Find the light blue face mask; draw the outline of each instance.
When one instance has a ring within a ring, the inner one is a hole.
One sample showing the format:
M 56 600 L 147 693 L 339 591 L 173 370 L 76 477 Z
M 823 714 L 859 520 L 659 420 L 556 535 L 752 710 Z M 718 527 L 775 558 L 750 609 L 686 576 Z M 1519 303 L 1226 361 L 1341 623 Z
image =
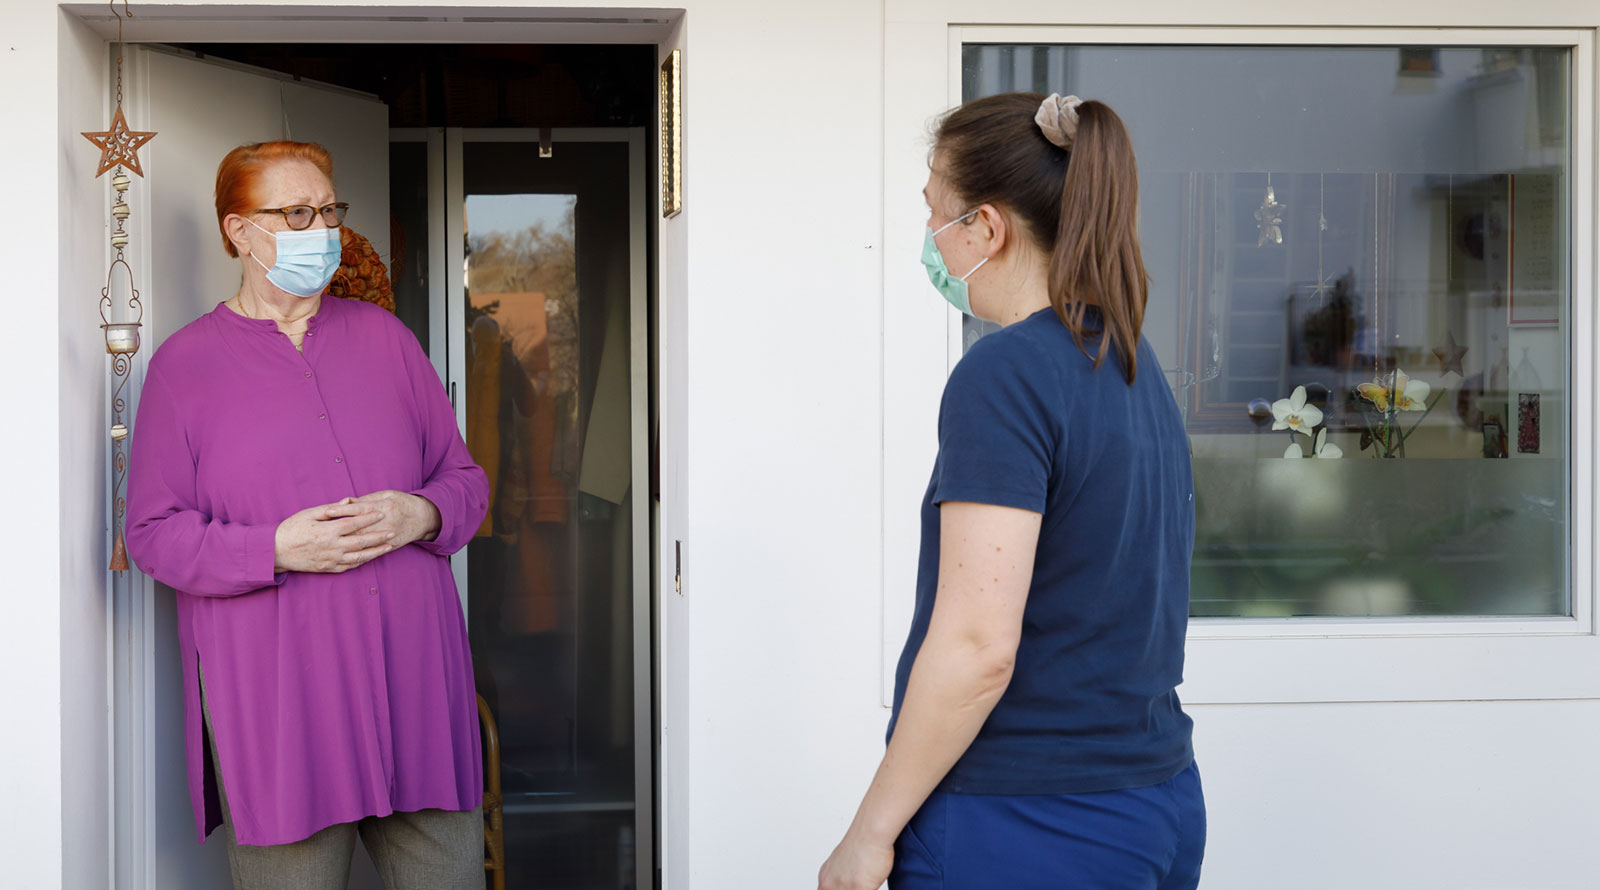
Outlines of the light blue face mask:
M 987 256 L 960 278 L 952 276 L 935 242 L 936 236 L 952 226 L 967 219 L 977 213 L 979 209 L 974 209 L 935 230 L 928 226 L 926 232 L 922 260 L 930 280 L 938 292 L 952 305 L 966 315 L 973 315 L 966 280 L 989 260 Z
M 267 271 L 266 279 L 281 290 L 302 298 L 311 298 L 322 294 L 340 265 L 341 255 L 340 233 L 338 228 L 321 228 L 272 232 L 247 219 L 246 221 L 274 237 L 276 244 L 276 261 L 270 269 L 252 254 L 252 258 Z

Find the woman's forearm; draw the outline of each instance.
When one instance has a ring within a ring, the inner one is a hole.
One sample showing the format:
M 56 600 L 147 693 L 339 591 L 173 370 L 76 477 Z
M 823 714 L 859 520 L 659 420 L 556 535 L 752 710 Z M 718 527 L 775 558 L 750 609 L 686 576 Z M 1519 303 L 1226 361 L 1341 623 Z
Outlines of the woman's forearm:
M 1008 686 L 1015 657 L 1015 644 L 984 645 L 971 639 L 947 639 L 928 636 L 913 665 L 893 737 L 850 830 L 875 843 L 892 843 L 929 795 L 968 748 Z
M 891 873 L 895 841 L 929 796 L 969 748 L 1009 686 L 1018 653 L 1041 515 L 1024 509 L 961 501 L 944 501 L 940 507 L 940 547 L 936 598 L 910 673 L 889 747 L 843 841 L 824 864 L 818 879 L 819 890 L 865 890 L 878 887 Z

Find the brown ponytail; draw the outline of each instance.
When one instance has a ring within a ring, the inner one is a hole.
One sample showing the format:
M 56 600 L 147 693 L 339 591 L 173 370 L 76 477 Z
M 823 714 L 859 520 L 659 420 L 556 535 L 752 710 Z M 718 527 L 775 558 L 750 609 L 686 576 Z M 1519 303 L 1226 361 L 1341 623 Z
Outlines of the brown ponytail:
M 1137 377 L 1138 348 L 1148 295 L 1149 277 L 1142 260 L 1137 231 L 1138 176 L 1130 139 L 1122 121 L 1108 105 L 1088 100 L 1077 107 L 1079 123 L 1070 153 L 1049 142 L 1033 119 L 1045 96 L 1031 93 L 1009 93 L 972 101 L 953 110 L 938 125 L 934 143 L 950 185 L 968 206 L 989 203 L 1004 206 L 1019 218 L 1036 245 L 1049 254 L 1048 289 L 1053 310 L 1087 354 L 1086 339 L 1097 339 L 1096 369 L 1114 348 L 1130 385 Z M 1098 306 L 1105 330 L 1085 327 L 1088 306 Z

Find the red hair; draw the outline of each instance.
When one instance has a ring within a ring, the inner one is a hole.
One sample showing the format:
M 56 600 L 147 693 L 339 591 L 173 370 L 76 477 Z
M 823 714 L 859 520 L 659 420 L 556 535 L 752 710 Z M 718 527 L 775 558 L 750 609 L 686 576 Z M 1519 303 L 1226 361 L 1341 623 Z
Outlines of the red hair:
M 332 181 L 333 165 L 330 153 L 319 144 L 288 141 L 274 141 L 239 146 L 231 151 L 219 164 L 215 188 L 215 203 L 218 223 L 225 249 L 231 257 L 239 256 L 223 225 L 224 219 L 231 214 L 247 215 L 259 208 L 259 185 L 265 170 L 275 163 L 298 160 L 311 163 Z

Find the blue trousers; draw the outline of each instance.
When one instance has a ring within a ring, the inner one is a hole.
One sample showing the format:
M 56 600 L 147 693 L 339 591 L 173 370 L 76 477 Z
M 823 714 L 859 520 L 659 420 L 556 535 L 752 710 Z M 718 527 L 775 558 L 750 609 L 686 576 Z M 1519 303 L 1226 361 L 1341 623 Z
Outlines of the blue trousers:
M 1193 890 L 1198 886 L 1206 834 L 1206 815 L 1199 772 L 1193 764 L 1174 778 L 1153 786 L 1087 794 L 998 796 L 942 793 L 932 794 L 899 837 L 895 847 L 895 862 L 888 883 L 890 890 Z

